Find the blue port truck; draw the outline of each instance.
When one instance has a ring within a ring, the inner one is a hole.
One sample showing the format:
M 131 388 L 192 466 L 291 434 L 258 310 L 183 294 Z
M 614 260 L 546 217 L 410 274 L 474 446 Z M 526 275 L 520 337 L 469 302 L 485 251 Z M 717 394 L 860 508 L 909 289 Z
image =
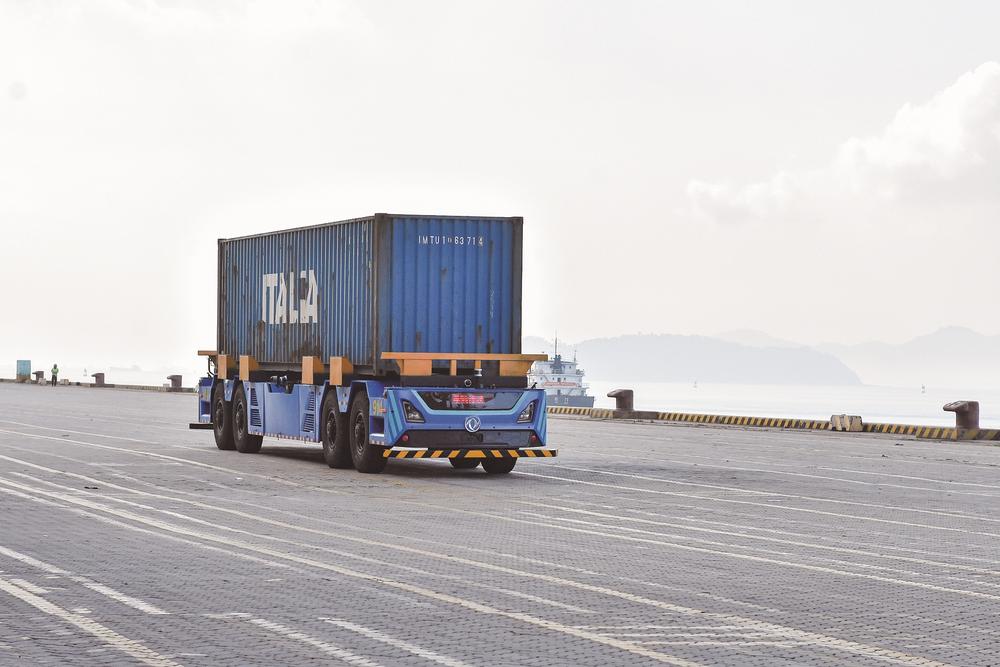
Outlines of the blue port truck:
M 447 458 L 456 469 L 483 468 L 487 474 L 508 474 L 520 458 L 556 456 L 557 451 L 546 446 L 546 399 L 544 391 L 526 385 L 530 365 L 546 355 L 521 354 L 522 242 L 523 219 L 515 217 L 444 216 L 379 214 L 366 217 L 218 241 L 217 348 L 198 352 L 208 360 L 208 373 L 198 383 L 198 419 L 191 428 L 213 429 L 217 448 L 257 454 L 265 436 L 321 443 L 325 462 L 332 468 L 353 468 L 363 473 L 381 473 L 391 458 Z

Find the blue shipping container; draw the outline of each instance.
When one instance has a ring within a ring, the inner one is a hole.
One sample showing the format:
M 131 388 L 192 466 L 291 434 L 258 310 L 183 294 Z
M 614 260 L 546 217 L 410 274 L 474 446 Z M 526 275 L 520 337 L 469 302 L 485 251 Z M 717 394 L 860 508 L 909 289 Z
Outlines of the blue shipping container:
M 370 217 L 219 241 L 218 312 L 218 351 L 224 354 L 253 356 L 264 366 L 298 368 L 304 356 L 318 356 L 325 362 L 332 356 L 346 356 L 360 372 L 380 373 L 393 367 L 380 361 L 382 352 L 443 352 L 520 353 L 521 338 L 522 218 L 376 214 Z

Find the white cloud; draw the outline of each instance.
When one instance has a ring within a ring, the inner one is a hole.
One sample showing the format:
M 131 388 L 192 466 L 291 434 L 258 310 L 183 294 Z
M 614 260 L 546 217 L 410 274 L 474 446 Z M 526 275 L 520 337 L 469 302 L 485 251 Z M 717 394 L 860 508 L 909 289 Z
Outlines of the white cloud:
M 859 209 L 885 203 L 946 205 L 985 201 L 1000 203 L 1000 86 L 1000 63 L 988 61 L 920 105 L 905 104 L 878 136 L 851 139 L 842 144 L 827 167 L 807 172 L 780 172 L 766 181 L 738 187 L 695 180 L 687 185 L 687 195 L 696 214 L 721 222 L 778 219 L 810 212 L 816 214 L 832 205 Z

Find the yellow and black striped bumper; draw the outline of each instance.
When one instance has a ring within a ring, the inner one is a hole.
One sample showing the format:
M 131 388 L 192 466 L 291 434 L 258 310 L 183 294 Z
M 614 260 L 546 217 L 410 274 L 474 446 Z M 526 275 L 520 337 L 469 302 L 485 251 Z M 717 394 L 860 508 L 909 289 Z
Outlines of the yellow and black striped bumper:
M 524 449 L 404 449 L 389 448 L 384 450 L 383 457 L 388 458 L 422 458 L 435 459 L 439 458 L 458 459 L 514 458 L 553 457 L 558 456 L 558 450 L 536 448 Z

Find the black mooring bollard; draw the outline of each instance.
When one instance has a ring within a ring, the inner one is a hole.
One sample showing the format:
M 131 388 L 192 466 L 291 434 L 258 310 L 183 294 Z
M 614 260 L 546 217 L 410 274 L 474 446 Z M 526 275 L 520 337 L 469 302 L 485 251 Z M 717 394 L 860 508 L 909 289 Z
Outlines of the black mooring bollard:
M 961 429 L 979 429 L 979 424 L 980 406 L 978 401 L 954 401 L 943 406 L 943 410 L 947 411 L 954 412 L 956 417 L 956 428 Z
M 616 399 L 616 410 L 630 412 L 634 412 L 634 393 L 632 389 L 618 389 L 608 392 L 607 396 Z

